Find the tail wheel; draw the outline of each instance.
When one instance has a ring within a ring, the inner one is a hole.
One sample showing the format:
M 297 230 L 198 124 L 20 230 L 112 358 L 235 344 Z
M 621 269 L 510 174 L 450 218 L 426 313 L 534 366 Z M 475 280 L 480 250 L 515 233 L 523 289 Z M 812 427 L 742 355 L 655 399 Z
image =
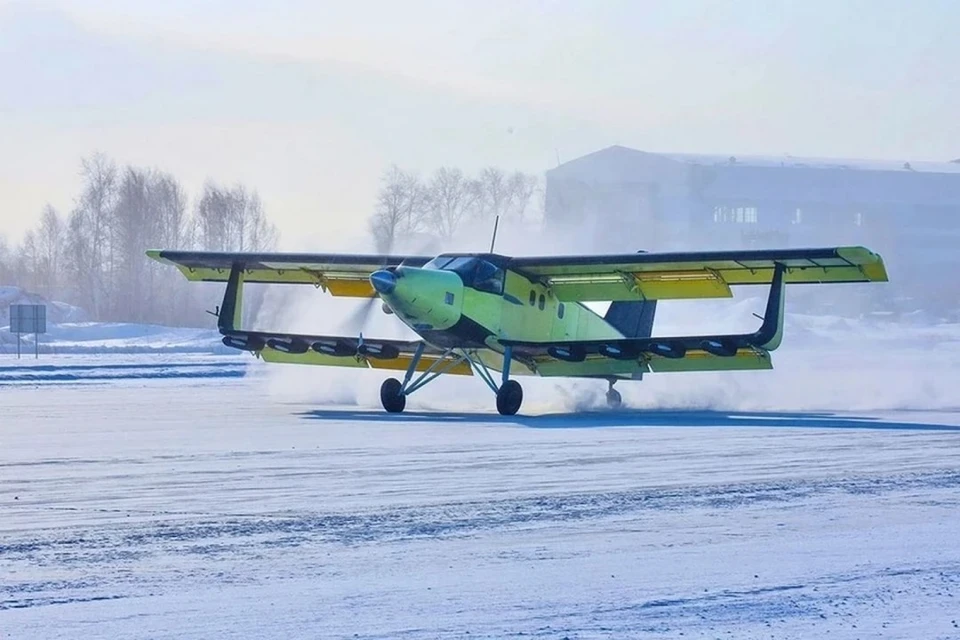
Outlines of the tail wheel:
M 514 380 L 508 380 L 502 384 L 497 392 L 496 399 L 497 410 L 502 415 L 512 415 L 516 414 L 522 404 L 523 396 L 523 391 L 521 385 Z
M 392 378 L 388 378 L 382 384 L 380 390 L 380 397 L 383 408 L 389 413 L 399 413 L 404 410 L 406 401 L 406 396 L 401 393 L 402 386 L 399 380 Z
M 622 403 L 622 398 L 620 393 L 616 389 L 610 388 L 606 394 L 606 400 L 609 407 L 615 409 L 621 407 Z

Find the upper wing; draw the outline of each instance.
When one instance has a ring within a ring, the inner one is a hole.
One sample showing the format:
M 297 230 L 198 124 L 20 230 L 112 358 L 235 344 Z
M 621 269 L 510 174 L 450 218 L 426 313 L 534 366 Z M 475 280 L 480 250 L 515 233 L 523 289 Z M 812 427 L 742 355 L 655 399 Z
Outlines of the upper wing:
M 832 248 L 656 253 L 584 256 L 520 257 L 510 259 L 507 267 L 550 286 L 557 298 L 564 301 L 600 301 L 732 297 L 730 285 L 767 284 L 772 281 L 775 263 L 787 266 L 785 283 L 829 283 L 887 281 L 885 266 L 880 256 L 862 247 L 837 247 Z
M 544 342 L 500 340 L 503 345 L 509 346 L 520 359 L 534 362 L 540 375 L 616 375 L 668 371 L 697 371 L 751 369 L 766 369 L 772 367 L 769 352 L 777 348 L 781 342 L 784 316 L 784 290 L 787 267 L 779 263 L 775 266 L 771 289 L 762 323 L 758 330 L 753 333 L 691 336 L 624 338 Z
M 271 283 L 312 284 L 336 296 L 373 297 L 375 293 L 368 279 L 370 274 L 379 269 L 398 265 L 402 262 L 411 266 L 422 266 L 432 258 L 419 256 L 325 254 L 263 253 L 237 253 L 151 250 L 146 253 L 152 259 L 175 266 L 191 281 L 227 282 L 232 266 L 240 265 L 244 272 L 243 280 L 248 283 Z

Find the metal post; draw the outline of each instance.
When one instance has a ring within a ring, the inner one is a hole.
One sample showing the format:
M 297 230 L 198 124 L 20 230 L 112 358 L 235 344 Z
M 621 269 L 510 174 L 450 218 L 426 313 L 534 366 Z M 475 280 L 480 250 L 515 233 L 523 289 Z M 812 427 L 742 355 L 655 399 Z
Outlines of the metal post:
M 21 335 L 19 331 L 17 331 L 17 359 L 19 360 L 21 356 Z
M 38 359 L 39 355 L 39 333 L 35 333 L 35 359 Z

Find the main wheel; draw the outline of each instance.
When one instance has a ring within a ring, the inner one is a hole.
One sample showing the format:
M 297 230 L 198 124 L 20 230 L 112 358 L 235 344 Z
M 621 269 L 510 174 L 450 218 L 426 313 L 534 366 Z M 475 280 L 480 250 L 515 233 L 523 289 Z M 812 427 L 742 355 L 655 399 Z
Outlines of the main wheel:
M 399 380 L 392 378 L 388 378 L 381 384 L 380 395 L 382 405 L 385 410 L 390 413 L 400 413 L 405 409 L 406 397 L 401 392 L 402 385 Z
M 522 404 L 523 396 L 523 391 L 521 385 L 513 380 L 507 380 L 500 388 L 497 393 L 496 402 L 498 412 L 502 415 L 512 415 L 516 414 Z
M 606 394 L 606 400 L 609 407 L 615 409 L 621 407 L 622 403 L 622 398 L 620 393 L 616 389 L 610 388 Z

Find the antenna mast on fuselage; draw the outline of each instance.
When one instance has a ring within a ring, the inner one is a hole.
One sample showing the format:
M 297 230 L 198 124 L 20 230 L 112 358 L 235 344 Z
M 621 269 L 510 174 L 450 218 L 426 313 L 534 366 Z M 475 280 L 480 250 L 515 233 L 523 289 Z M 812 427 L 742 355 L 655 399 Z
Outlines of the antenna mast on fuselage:
M 491 243 L 489 252 L 492 254 L 493 253 L 497 234 L 499 219 L 499 215 L 496 215 L 495 221 Z

